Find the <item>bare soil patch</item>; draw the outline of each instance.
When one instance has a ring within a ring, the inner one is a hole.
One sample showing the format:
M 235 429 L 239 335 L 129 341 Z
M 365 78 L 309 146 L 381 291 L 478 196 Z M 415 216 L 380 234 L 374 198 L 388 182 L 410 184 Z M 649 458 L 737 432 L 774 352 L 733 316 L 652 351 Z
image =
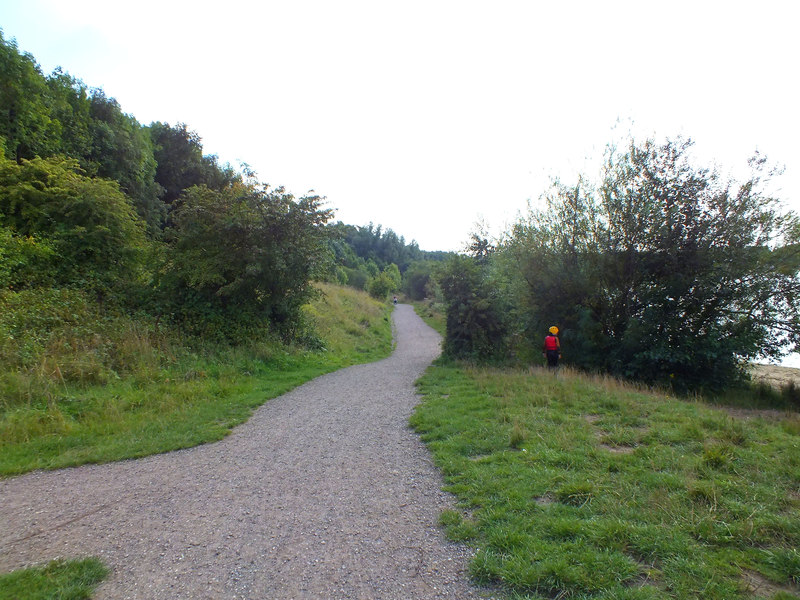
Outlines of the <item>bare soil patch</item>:
M 774 583 L 768 580 L 760 574 L 754 571 L 746 570 L 743 575 L 744 584 L 749 592 L 760 598 L 771 598 L 779 592 L 784 592 L 792 595 L 797 594 L 799 590 L 791 586 L 785 586 Z

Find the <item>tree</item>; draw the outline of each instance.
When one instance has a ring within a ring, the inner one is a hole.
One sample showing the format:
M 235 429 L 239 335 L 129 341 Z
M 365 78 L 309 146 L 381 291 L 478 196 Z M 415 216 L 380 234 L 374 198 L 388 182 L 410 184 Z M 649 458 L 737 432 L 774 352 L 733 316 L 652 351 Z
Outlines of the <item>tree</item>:
M 389 294 L 395 290 L 394 283 L 389 275 L 385 271 L 380 273 L 375 277 L 369 281 L 368 287 L 370 295 L 379 300 L 385 300 Z
M 91 125 L 89 91 L 87 85 L 57 68 L 46 80 L 51 118 L 60 123 L 60 139 L 55 153 L 77 159 L 84 170 L 94 171 L 92 164 L 89 159 L 92 148 Z
M 133 279 L 140 266 L 141 253 L 145 245 L 142 226 L 129 200 L 120 190 L 116 182 L 83 176 L 76 161 L 62 158 L 35 159 L 18 163 L 0 158 L 0 225 L 8 229 L 17 239 L 16 245 L 25 238 L 37 238 L 47 251 L 37 255 L 40 261 L 46 255 L 52 258 L 52 275 L 55 284 L 83 286 L 104 294 L 113 289 L 120 281 Z
M 328 257 L 324 224 L 331 216 L 331 211 L 322 207 L 322 199 L 316 195 L 296 199 L 281 188 L 273 190 L 259 184 L 238 182 L 222 190 L 212 190 L 205 186 L 195 186 L 186 191 L 179 206 L 172 215 L 172 225 L 166 232 L 171 251 L 162 271 L 161 285 L 166 297 L 172 299 L 174 308 L 185 321 L 197 324 L 210 320 L 223 328 L 228 324 L 270 322 L 290 337 L 300 322 L 300 308 L 312 295 L 311 279 L 326 272 Z
M 694 167 L 688 157 L 689 141 L 677 140 L 658 145 L 651 141 L 639 145 L 632 141 L 624 153 L 609 152 L 603 180 L 596 190 L 587 188 L 582 180 L 574 189 L 556 184 L 546 211 L 517 224 L 505 249 L 527 280 L 524 303 L 537 326 L 558 322 L 570 342 L 572 363 L 654 383 L 670 383 L 680 388 L 718 390 L 745 376 L 745 362 L 758 356 L 776 357 L 800 340 L 800 315 L 794 301 L 800 288 L 797 216 L 779 213 L 777 200 L 763 193 L 765 161 L 753 160 L 751 179 L 739 185 L 721 179 L 715 171 Z
M 48 102 L 48 92 L 46 84 L 38 66 L 31 55 L 19 52 L 15 41 L 6 41 L 0 31 L 0 137 L 5 139 L 5 154 L 17 162 L 37 156 L 48 156 L 58 151 L 61 132 L 60 124 L 51 118 Z
M 353 251 L 356 256 L 366 261 L 372 260 L 380 270 L 391 264 L 396 264 L 402 274 L 411 262 L 421 259 L 430 253 L 424 253 L 413 240 L 410 244 L 406 244 L 405 239 L 390 229 L 384 230 L 381 225 L 375 226 L 371 223 L 365 227 L 346 225 L 340 222 L 333 226 L 337 233 Z M 355 268 L 355 265 L 349 264 L 350 268 Z
M 390 294 L 395 292 L 399 289 L 401 281 L 401 276 L 398 267 L 394 264 L 390 264 L 372 278 L 369 283 L 369 293 L 375 298 L 383 300 Z
M 604 300 L 599 292 L 598 252 L 595 234 L 599 223 L 594 204 L 594 191 L 582 179 L 574 186 L 568 186 L 557 180 L 543 197 L 545 206 L 543 210 L 531 212 L 526 220 L 517 221 L 507 239 L 492 256 L 492 264 L 507 275 L 509 300 L 509 322 L 513 327 L 514 352 L 530 358 L 540 356 L 540 342 L 550 326 L 557 325 L 566 344 L 568 363 L 574 357 L 580 357 L 580 366 L 589 369 L 605 369 L 604 349 L 596 325 Z
M 155 175 L 155 180 L 163 190 L 162 201 L 169 206 L 173 206 L 183 191 L 193 186 L 204 185 L 210 189 L 219 190 L 231 184 L 238 177 L 230 167 L 223 168 L 218 165 L 216 157 L 204 155 L 200 136 L 196 133 L 188 130 L 184 123 L 173 127 L 166 123 L 154 122 L 147 128 L 153 145 L 154 157 L 157 164 Z
M 88 159 L 89 166 L 87 170 L 89 174 L 116 180 L 122 189 L 133 201 L 138 213 L 147 224 L 151 233 L 158 232 L 165 215 L 164 207 L 159 198 L 161 190 L 155 180 L 156 164 L 149 135 L 132 116 L 123 113 L 117 101 L 106 96 L 102 90 L 93 90 L 89 100 L 90 132 L 92 143 Z
M 436 263 L 433 261 L 416 261 L 411 264 L 403 275 L 402 286 L 403 292 L 410 298 L 414 300 L 421 300 L 425 298 L 427 294 L 427 287 L 432 275 Z
M 5 155 L 19 162 L 37 157 L 44 158 L 60 155 L 77 159 L 88 177 L 100 177 L 117 181 L 123 192 L 132 199 L 138 213 L 147 224 L 151 233 L 158 232 L 165 213 L 163 205 L 159 200 L 161 189 L 155 181 L 156 165 L 149 136 L 133 117 L 122 112 L 118 103 L 99 89 L 89 91 L 84 84 L 57 69 L 49 78 L 44 78 L 32 56 L 19 52 L 14 42 L 6 42 L 0 33 L 0 138 L 4 139 Z
M 502 317 L 503 313 L 502 306 L 496 293 L 496 289 L 488 275 L 487 266 L 475 258 L 456 255 L 450 258 L 443 266 L 438 279 L 445 302 L 446 312 L 446 332 L 444 344 L 444 353 L 450 357 L 483 360 L 492 360 L 506 356 L 506 325 Z
M 54 251 L 48 242 L 40 240 L 33 236 L 20 236 L 8 227 L 0 226 L 0 289 L 16 289 L 28 286 L 41 286 L 50 284 L 57 274 L 53 264 Z M 4 221 L 0 215 L 0 222 Z

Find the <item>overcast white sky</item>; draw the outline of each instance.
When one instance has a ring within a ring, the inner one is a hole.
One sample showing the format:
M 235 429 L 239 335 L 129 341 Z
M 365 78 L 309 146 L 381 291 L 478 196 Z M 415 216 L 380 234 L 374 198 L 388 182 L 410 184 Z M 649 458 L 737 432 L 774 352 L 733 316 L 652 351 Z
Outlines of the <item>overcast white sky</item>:
M 607 141 L 630 129 L 641 135 L 693 137 L 702 163 L 714 162 L 735 174 L 756 148 L 786 168 L 780 192 L 792 209 L 800 209 L 798 66 L 800 43 L 793 1 L 686 1 L 656 2 L 415 1 L 178 1 L 0 0 L 0 28 L 38 61 L 46 75 L 59 65 L 91 87 L 101 87 L 141 122 L 184 122 L 202 137 L 205 150 L 235 165 L 242 160 L 256 170 L 260 179 L 302 196 L 310 188 L 327 198 L 338 219 L 355 225 L 382 224 L 427 250 L 461 249 L 478 218 L 498 231 L 544 191 L 552 174 L 570 181 L 580 169 L 593 174 Z

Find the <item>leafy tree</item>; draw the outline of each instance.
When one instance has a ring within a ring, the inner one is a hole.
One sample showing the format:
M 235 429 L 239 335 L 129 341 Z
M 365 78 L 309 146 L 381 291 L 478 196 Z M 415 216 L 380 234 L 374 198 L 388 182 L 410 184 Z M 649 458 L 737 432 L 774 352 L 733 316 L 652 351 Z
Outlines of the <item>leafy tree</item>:
M 382 273 L 386 274 L 390 281 L 392 285 L 392 289 L 389 291 L 394 292 L 399 290 L 402 280 L 401 274 L 397 265 L 392 262 L 383 269 Z
M 330 217 L 332 211 L 322 208 L 322 199 L 316 195 L 297 199 L 280 188 L 274 190 L 254 183 L 238 182 L 222 190 L 212 190 L 205 186 L 193 187 L 186 191 L 179 206 L 173 213 L 167 237 L 171 247 L 161 278 L 162 291 L 174 302 L 173 307 L 186 321 L 198 324 L 209 319 L 224 328 L 226 323 L 269 322 L 279 327 L 284 334 L 291 336 L 300 322 L 300 308 L 312 294 L 311 279 L 327 270 L 326 233 L 323 225 Z
M 367 261 L 372 260 L 380 270 L 391 264 L 396 264 L 402 274 L 411 262 L 422 258 L 427 254 L 420 250 L 416 242 L 406 243 L 404 238 L 399 236 L 390 229 L 384 230 L 381 225 L 375 226 L 371 223 L 365 227 L 346 225 L 339 222 L 333 226 L 338 236 L 353 250 L 355 256 Z M 349 263 L 351 269 L 357 266 Z
M 0 158 L 0 224 L 10 232 L 12 237 L 7 239 L 7 248 L 12 244 L 24 250 L 27 238 L 36 238 L 43 246 L 42 252 L 31 254 L 39 261 L 52 254 L 54 283 L 61 285 L 78 285 L 91 288 L 100 293 L 107 293 L 120 281 L 134 278 L 140 266 L 141 252 L 145 244 L 142 227 L 129 200 L 114 181 L 88 178 L 81 173 L 76 161 L 62 158 L 35 159 L 18 163 Z
M 159 199 L 161 189 L 155 180 L 156 166 L 149 135 L 132 116 L 124 114 L 115 100 L 107 97 L 102 90 L 88 90 L 83 83 L 57 69 L 48 79 L 44 77 L 31 55 L 19 52 L 15 42 L 6 42 L 0 33 L 0 136 L 4 139 L 5 155 L 19 162 L 25 159 L 63 155 L 76 159 L 89 177 L 101 177 L 118 181 L 123 192 L 132 199 L 137 210 L 152 232 L 158 231 L 165 214 L 163 205 Z
M 356 289 L 365 290 L 370 280 L 370 275 L 366 270 L 356 269 L 344 267 L 346 275 L 346 285 L 350 286 Z
M 395 290 L 394 283 L 390 275 L 388 275 L 385 271 L 380 273 L 370 281 L 368 286 L 370 295 L 379 300 L 385 300 L 389 294 Z
M 51 118 L 48 102 L 48 89 L 38 66 L 31 55 L 19 52 L 15 40 L 6 41 L 0 31 L 0 136 L 5 139 L 5 155 L 17 161 L 38 156 L 48 156 L 58 151 L 61 132 L 60 124 Z
M 197 185 L 204 185 L 210 189 L 219 190 L 231 184 L 238 177 L 231 167 L 222 168 L 218 165 L 216 156 L 204 156 L 200 135 L 188 130 L 184 123 L 173 127 L 166 123 L 154 122 L 148 128 L 157 165 L 154 179 L 163 189 L 162 201 L 169 206 L 174 205 L 184 190 Z
M 116 180 L 123 192 L 130 196 L 139 214 L 147 224 L 152 233 L 159 229 L 165 214 L 164 207 L 159 198 L 161 191 L 155 180 L 156 164 L 149 135 L 132 116 L 123 113 L 117 101 L 106 96 L 102 90 L 93 90 L 89 100 L 90 130 L 92 145 L 88 158 L 90 166 L 88 172 L 93 175 Z
M 60 138 L 56 153 L 77 159 L 85 170 L 95 171 L 89 158 L 92 150 L 91 125 L 89 93 L 87 85 L 57 68 L 46 80 L 48 91 L 48 100 L 51 118 L 60 124 Z
M 403 292 L 410 298 L 414 300 L 421 300 L 425 298 L 427 294 L 427 287 L 431 279 L 436 262 L 432 261 L 416 261 L 411 264 L 403 275 L 402 286 Z
M 54 276 L 53 259 L 54 251 L 49 243 L 38 239 L 32 236 L 20 236 L 8 227 L 0 226 L 0 289 L 11 289 L 29 286 L 38 286 L 50 284 Z M 4 219 L 0 215 L 0 223 Z
M 446 332 L 443 352 L 450 357 L 483 360 L 491 360 L 504 357 L 507 353 L 506 340 L 506 326 L 502 317 L 502 305 L 496 293 L 496 287 L 492 285 L 486 266 L 475 258 L 456 255 L 450 258 L 444 265 L 438 279 L 445 302 L 446 312 Z
M 378 276 L 382 270 L 392 265 L 396 266 L 401 276 L 400 282 L 392 291 L 400 289 L 401 285 L 405 286 L 402 276 L 411 265 L 420 261 L 442 262 L 453 254 L 445 252 L 428 252 L 420 250 L 416 242 L 406 244 L 404 238 L 398 236 L 390 229 L 384 231 L 381 225 L 375 227 L 372 223 L 365 227 L 352 226 L 338 222 L 330 227 L 330 248 L 335 264 L 342 266 L 347 274 L 347 284 L 358 289 L 366 289 L 370 281 Z M 419 297 L 424 297 L 422 290 Z M 425 281 L 429 275 L 424 275 Z
M 391 264 L 386 267 L 378 274 L 373 277 L 369 283 L 369 293 L 374 297 L 378 299 L 384 299 L 390 294 L 398 290 L 401 282 L 401 276 L 398 268 L 396 264 Z
M 598 334 L 595 319 L 600 313 L 605 301 L 600 293 L 598 254 L 594 238 L 598 225 L 593 196 L 594 192 L 582 179 L 573 188 L 555 180 L 549 193 L 544 196 L 545 210 L 530 213 L 529 218 L 515 224 L 507 240 L 491 258 L 493 263 L 508 276 L 510 303 L 509 322 L 513 324 L 514 349 L 517 354 L 532 359 L 540 355 L 542 339 L 550 326 L 558 325 L 568 363 L 574 357 L 580 357 L 580 366 L 590 369 L 605 369 L 604 349 Z
M 540 330 L 547 324 L 560 324 L 573 363 L 649 382 L 666 382 L 683 389 L 720 389 L 743 377 L 746 361 L 759 356 L 776 357 L 800 339 L 800 316 L 795 301 L 800 285 L 797 273 L 800 260 L 797 243 L 798 221 L 793 214 L 780 214 L 777 200 L 761 192 L 765 181 L 764 160 L 754 159 L 752 178 L 740 185 L 722 180 L 715 171 L 693 167 L 687 154 L 692 142 L 680 140 L 658 145 L 651 141 L 636 145 L 633 141 L 623 154 L 610 150 L 603 180 L 595 190 L 581 181 L 573 188 L 557 184 L 548 200 L 548 208 L 517 224 L 503 250 L 526 280 L 522 304 L 531 316 L 529 321 Z

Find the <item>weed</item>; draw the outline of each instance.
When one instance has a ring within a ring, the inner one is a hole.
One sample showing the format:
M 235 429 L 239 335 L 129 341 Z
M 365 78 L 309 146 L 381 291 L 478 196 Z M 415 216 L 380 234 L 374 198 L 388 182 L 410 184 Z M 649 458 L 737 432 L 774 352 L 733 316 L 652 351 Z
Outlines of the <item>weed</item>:
M 771 567 L 780 583 L 787 583 L 800 584 L 800 552 L 794 547 L 789 549 L 785 549 L 767 550 L 763 551 L 765 563 Z
M 515 421 L 512 427 L 510 437 L 510 444 L 511 448 L 518 449 L 522 446 L 527 438 L 528 434 L 527 430 L 517 421 Z
M 784 431 L 792 435 L 800 435 L 800 416 L 796 415 L 792 415 L 781 422 L 781 426 Z

